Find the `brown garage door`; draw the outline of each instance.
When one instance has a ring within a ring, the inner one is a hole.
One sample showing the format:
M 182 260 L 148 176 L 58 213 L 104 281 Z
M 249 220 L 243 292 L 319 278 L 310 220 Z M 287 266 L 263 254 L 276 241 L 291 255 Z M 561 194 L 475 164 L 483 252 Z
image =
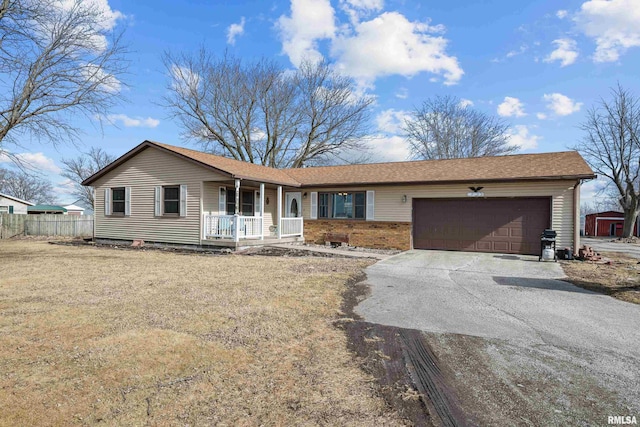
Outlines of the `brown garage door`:
M 538 198 L 454 199 L 413 199 L 413 244 L 415 249 L 429 249 L 528 254 L 538 254 L 540 250 L 540 233 L 550 225 L 550 197 Z

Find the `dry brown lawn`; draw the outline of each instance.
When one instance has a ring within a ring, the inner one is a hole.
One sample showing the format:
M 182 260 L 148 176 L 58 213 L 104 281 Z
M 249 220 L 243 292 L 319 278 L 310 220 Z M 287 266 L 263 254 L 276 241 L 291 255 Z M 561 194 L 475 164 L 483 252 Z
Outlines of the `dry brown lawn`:
M 79 425 L 103 423 L 110 425 L 390 425 L 403 423 L 377 394 L 374 379 L 364 373 L 347 349 L 345 333 L 333 325 L 338 316 L 346 280 L 360 272 L 367 262 L 332 258 L 301 258 L 185 255 L 158 251 L 135 251 L 100 248 L 59 246 L 37 241 L 0 241 L 0 425 Z
M 640 266 L 637 259 L 618 253 L 608 252 L 601 254 L 607 262 L 576 261 L 562 262 L 563 269 L 570 282 L 583 288 L 606 294 L 624 301 L 640 304 Z

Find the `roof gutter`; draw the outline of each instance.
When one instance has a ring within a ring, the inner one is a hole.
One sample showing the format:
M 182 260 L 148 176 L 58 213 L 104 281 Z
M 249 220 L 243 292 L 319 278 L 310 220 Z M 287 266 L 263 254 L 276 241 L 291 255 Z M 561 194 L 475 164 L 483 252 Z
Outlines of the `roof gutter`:
M 302 188 L 319 187 L 343 187 L 366 186 L 384 186 L 407 185 L 444 185 L 453 184 L 476 183 L 491 183 L 514 182 L 546 181 L 563 180 L 588 180 L 595 179 L 596 175 L 574 175 L 572 176 L 535 177 L 528 177 L 508 179 L 477 179 L 455 180 L 429 181 L 402 181 L 380 182 L 364 182 L 342 183 L 310 183 L 312 184 L 303 183 L 299 186 Z

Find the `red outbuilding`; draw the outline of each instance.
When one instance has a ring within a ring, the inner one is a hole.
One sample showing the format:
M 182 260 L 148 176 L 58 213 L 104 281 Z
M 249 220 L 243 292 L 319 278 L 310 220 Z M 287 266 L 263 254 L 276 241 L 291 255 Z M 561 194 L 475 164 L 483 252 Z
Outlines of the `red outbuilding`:
M 610 211 L 595 213 L 586 215 L 585 222 L 585 236 L 614 236 L 621 237 L 624 224 L 624 215 L 622 212 Z M 638 225 L 636 221 L 633 232 L 633 236 L 638 236 Z

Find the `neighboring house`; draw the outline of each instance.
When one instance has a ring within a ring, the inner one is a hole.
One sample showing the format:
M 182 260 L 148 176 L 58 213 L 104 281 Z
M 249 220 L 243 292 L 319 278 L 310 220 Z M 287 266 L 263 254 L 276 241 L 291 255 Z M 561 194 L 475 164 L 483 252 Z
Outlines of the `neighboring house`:
M 27 208 L 34 205 L 33 203 L 23 200 L 17 198 L 6 194 L 0 193 L 0 213 L 23 214 L 27 214 Z
M 80 216 L 84 215 L 85 209 L 79 206 L 71 204 L 63 207 L 67 210 L 67 214 L 70 215 Z
M 32 206 L 27 209 L 28 214 L 66 214 L 67 212 L 66 208 L 56 205 L 52 205 L 40 204 L 38 205 Z
M 287 169 L 276 169 L 155 142 L 145 141 L 82 183 L 95 187 L 95 238 L 99 240 L 131 240 L 189 245 L 240 246 L 287 240 L 304 240 L 318 243 L 346 236 L 351 245 L 376 248 L 419 249 L 441 249 L 509 253 L 537 254 L 540 250 L 540 233 L 547 227 L 558 232 L 558 247 L 579 247 L 579 192 L 581 180 L 595 178 L 593 172 L 577 152 L 567 152 L 428 161 L 420 161 Z
M 585 216 L 585 236 L 596 236 L 621 237 L 622 235 L 624 223 L 624 213 L 615 211 L 608 211 L 604 212 L 590 214 Z M 636 220 L 633 232 L 633 236 L 639 236 L 638 231 L 638 224 Z

